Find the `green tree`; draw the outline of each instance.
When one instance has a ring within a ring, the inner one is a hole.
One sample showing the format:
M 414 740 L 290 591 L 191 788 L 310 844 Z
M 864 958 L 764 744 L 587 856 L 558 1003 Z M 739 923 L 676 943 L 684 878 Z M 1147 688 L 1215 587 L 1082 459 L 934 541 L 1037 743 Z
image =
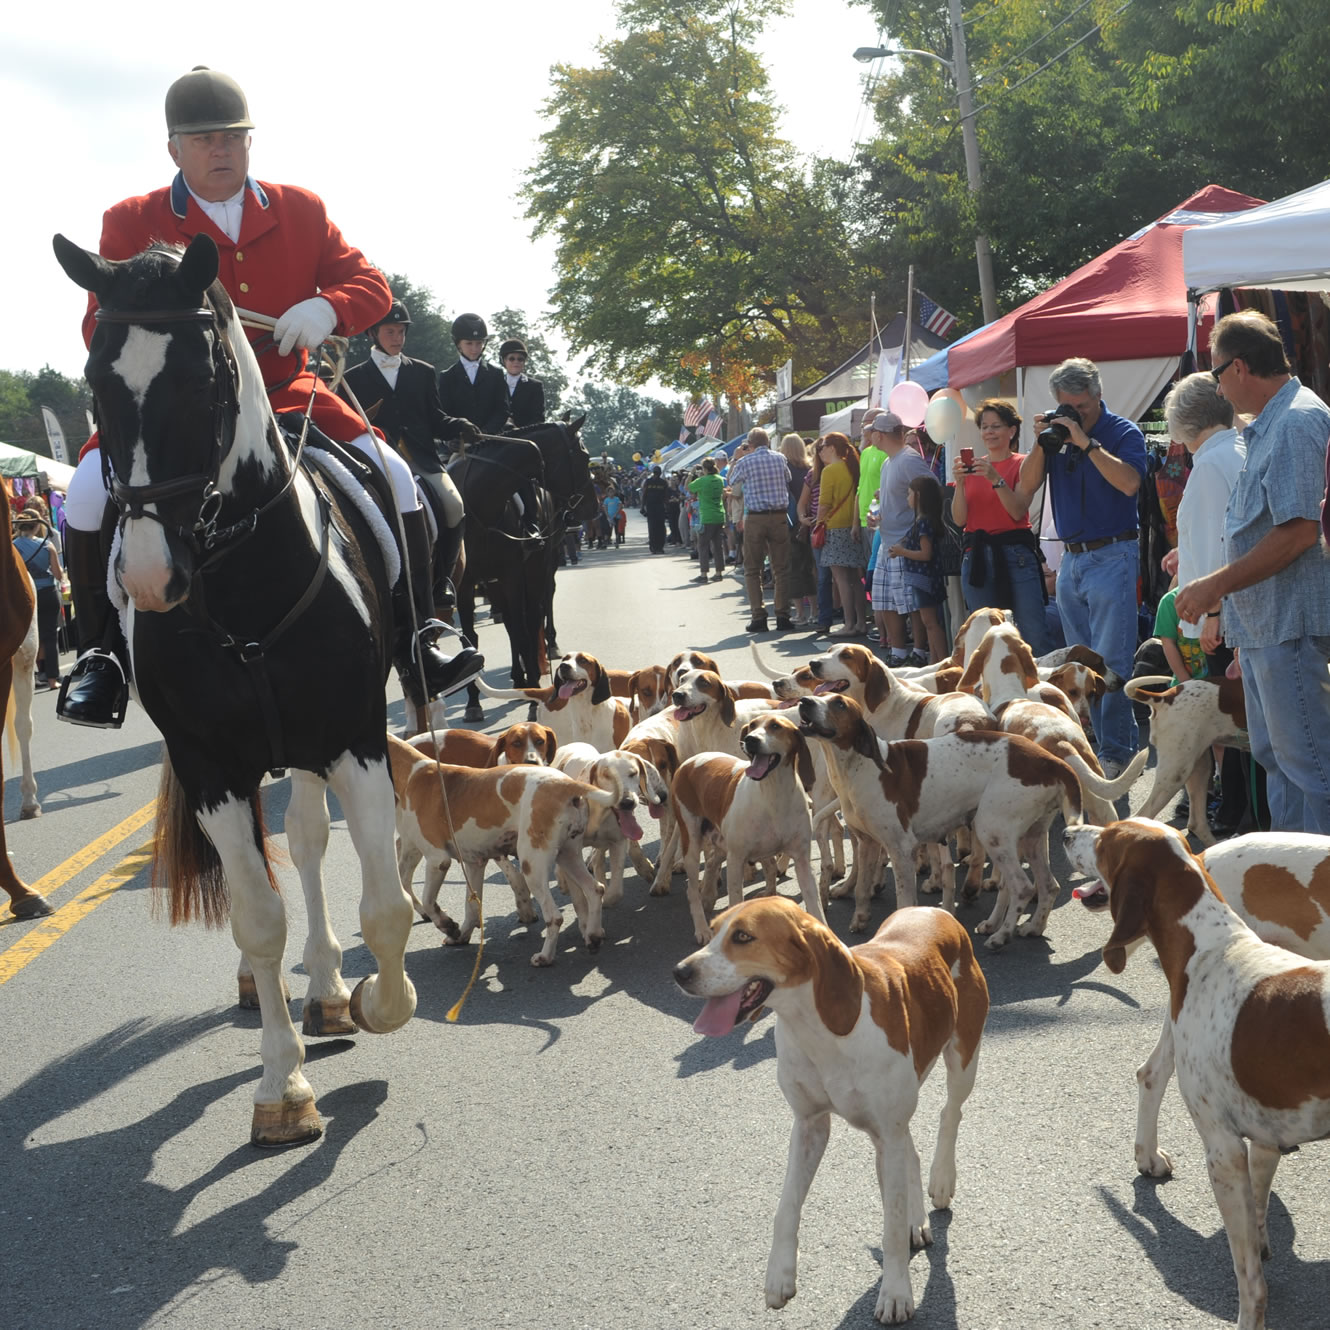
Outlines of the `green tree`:
M 580 436 L 589 453 L 597 459 L 607 452 L 619 466 L 630 467 L 634 451 L 650 458 L 655 449 L 677 438 L 679 424 L 674 425 L 673 435 L 661 436 L 666 422 L 673 420 L 681 422 L 683 408 L 677 403 L 669 406 L 626 387 L 612 387 L 588 381 L 578 386 L 571 394 L 564 409 L 573 418 L 584 414 L 586 418 Z
M 561 274 L 554 291 L 555 318 L 575 351 L 589 353 L 588 365 L 618 383 L 639 384 L 654 376 L 676 388 L 752 401 L 771 367 L 796 353 L 801 367 L 826 368 L 865 330 L 865 291 L 854 244 L 835 200 L 836 173 L 806 168 L 776 131 L 778 113 L 762 62 L 752 49 L 765 19 L 784 10 L 783 0 L 625 0 L 619 5 L 620 35 L 597 46 L 598 63 L 591 68 L 555 67 L 540 156 L 528 175 L 527 198 L 536 233 L 556 236 Z
M 539 326 L 521 310 L 504 308 L 498 311 L 487 324 L 492 334 L 489 353 L 497 362 L 498 348 L 504 340 L 515 337 L 523 341 L 528 353 L 527 373 L 532 378 L 540 380 L 543 386 L 547 419 L 558 419 L 562 398 L 568 388 L 569 378 L 563 363 L 550 346 Z
M 92 395 L 85 381 L 68 378 L 47 365 L 37 373 L 0 371 L 0 440 L 49 458 L 51 454 L 41 409 L 44 405 L 52 410 L 61 424 L 70 450 L 76 452 L 88 435 L 85 411 L 92 408 Z

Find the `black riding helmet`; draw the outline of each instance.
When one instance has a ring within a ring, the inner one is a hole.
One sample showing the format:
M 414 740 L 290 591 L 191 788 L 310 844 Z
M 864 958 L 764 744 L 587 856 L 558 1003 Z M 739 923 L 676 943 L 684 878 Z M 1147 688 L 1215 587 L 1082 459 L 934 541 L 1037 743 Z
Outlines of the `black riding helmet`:
M 464 340 L 487 340 L 489 334 L 485 322 L 479 315 L 472 313 L 465 313 L 458 316 L 453 322 L 451 328 L 451 334 L 455 343 Z
M 400 300 L 394 299 L 387 314 L 375 324 L 371 325 L 367 331 L 372 345 L 379 346 L 379 339 L 378 334 L 381 327 L 389 324 L 410 327 L 412 323 L 409 313 L 404 304 Z

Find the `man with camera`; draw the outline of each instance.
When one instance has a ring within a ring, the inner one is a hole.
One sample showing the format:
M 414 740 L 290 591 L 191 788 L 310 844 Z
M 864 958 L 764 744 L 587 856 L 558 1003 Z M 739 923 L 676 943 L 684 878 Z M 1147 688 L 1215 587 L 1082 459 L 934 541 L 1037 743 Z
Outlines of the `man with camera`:
M 1086 358 L 1066 359 L 1049 377 L 1049 386 L 1059 405 L 1052 413 L 1034 416 L 1038 447 L 1032 448 L 1022 464 L 1017 490 L 1030 500 L 1045 480 L 1057 534 L 1065 549 L 1058 575 L 1056 597 L 1067 643 L 1084 644 L 1103 656 L 1106 664 L 1124 678 L 1130 677 L 1138 635 L 1137 585 L 1139 570 L 1137 493 L 1147 465 L 1144 438 L 1138 426 L 1104 407 L 1098 368 Z M 1104 774 L 1114 778 L 1137 752 L 1138 734 L 1131 701 L 1121 692 L 1107 694 L 1091 708 Z

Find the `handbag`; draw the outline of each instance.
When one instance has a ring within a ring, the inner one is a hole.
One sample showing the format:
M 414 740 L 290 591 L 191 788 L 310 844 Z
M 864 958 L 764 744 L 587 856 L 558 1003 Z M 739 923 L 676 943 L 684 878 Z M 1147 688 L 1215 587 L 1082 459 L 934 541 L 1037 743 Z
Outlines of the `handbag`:
M 810 541 L 812 548 L 819 549 L 825 545 L 827 537 L 826 518 L 815 523 L 811 530 Z M 844 504 L 849 498 L 854 497 L 854 491 L 850 491 L 828 514 L 828 518 L 834 515 Z

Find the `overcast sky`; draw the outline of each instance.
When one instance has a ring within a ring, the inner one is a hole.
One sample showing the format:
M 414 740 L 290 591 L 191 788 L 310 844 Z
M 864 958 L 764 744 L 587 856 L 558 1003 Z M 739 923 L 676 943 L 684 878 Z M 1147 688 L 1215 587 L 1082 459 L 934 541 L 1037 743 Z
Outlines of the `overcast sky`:
M 0 370 L 36 370 L 48 363 L 65 374 L 80 375 L 84 354 L 79 328 L 85 297 L 59 270 L 50 247 L 55 231 L 95 250 L 103 211 L 116 200 L 168 184 L 174 171 L 165 146 L 163 98 L 170 81 L 198 63 L 223 70 L 241 82 L 255 123 L 250 169 L 257 178 L 303 185 L 319 193 L 346 237 L 378 264 L 430 287 L 451 312 L 516 307 L 540 314 L 554 279 L 554 244 L 531 241 L 518 192 L 524 168 L 534 159 L 551 64 L 591 64 L 596 42 L 615 30 L 611 0 L 507 0 L 506 4 L 376 5 L 335 1 L 306 6 L 238 0 L 228 6 L 147 8 L 73 0 L 9 8 L 0 53 L 0 102 L 8 180 L 2 222 L 5 263 Z M 792 0 L 790 16 L 770 28 L 762 43 L 772 89 L 787 110 L 783 134 L 804 151 L 848 157 L 860 119 L 861 71 L 850 52 L 877 39 L 870 13 L 839 0 Z

